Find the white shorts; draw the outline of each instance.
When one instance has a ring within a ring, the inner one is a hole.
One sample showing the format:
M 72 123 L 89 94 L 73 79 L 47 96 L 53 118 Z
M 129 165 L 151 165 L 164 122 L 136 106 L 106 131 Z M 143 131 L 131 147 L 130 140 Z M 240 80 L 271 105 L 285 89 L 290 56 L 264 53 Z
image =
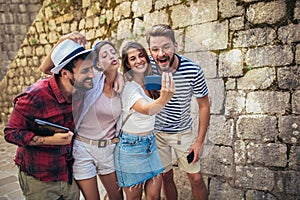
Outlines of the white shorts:
M 106 147 L 100 148 L 97 146 L 88 144 L 75 139 L 73 147 L 73 156 L 75 160 L 73 166 L 73 175 L 76 180 L 82 180 L 91 178 L 97 175 L 104 175 L 109 174 L 115 171 L 114 158 L 114 154 L 115 144 L 107 145 Z
M 156 139 L 158 148 L 162 163 L 165 168 L 165 172 L 167 172 L 172 169 L 173 163 L 177 161 L 179 169 L 184 171 L 188 173 L 196 173 L 200 171 L 200 158 L 197 162 L 188 164 L 187 160 L 187 156 L 189 152 L 189 149 L 191 146 L 195 141 L 195 136 L 192 132 L 191 130 L 186 132 L 176 134 L 172 134 L 163 132 L 157 132 L 156 135 Z M 172 159 L 172 148 L 174 152 L 176 157 Z M 178 144 L 178 141 L 180 141 L 180 144 Z

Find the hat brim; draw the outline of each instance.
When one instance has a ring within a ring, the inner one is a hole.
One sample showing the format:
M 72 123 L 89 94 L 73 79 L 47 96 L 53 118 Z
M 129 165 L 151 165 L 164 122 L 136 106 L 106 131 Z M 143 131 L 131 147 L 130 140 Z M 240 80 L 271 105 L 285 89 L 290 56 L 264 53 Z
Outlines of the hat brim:
M 72 60 L 78 56 L 84 54 L 89 53 L 93 51 L 93 49 L 87 49 L 89 50 L 85 50 L 80 52 L 69 58 L 63 62 L 51 69 L 51 72 L 54 74 L 59 74 L 59 71 L 67 64 Z

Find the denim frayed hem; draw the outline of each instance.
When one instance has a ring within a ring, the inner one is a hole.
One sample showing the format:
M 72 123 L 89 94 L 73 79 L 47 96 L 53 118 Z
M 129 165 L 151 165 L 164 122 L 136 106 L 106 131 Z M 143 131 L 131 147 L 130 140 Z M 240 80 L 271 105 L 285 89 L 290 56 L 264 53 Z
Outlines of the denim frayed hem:
M 144 180 L 144 181 L 131 186 L 128 186 L 130 192 L 132 189 L 133 188 L 144 187 L 147 181 L 153 179 L 153 181 L 154 179 L 153 184 L 155 184 L 155 178 L 156 180 L 158 176 L 162 174 L 160 173 L 161 174 L 157 174 L 157 175 L 150 178 L 146 180 Z
M 132 181 L 127 180 L 129 179 L 124 178 L 124 172 L 123 172 L 116 170 L 117 176 L 119 178 L 118 183 L 119 186 L 124 188 L 125 187 L 129 187 L 145 183 L 148 180 L 154 177 L 155 177 L 160 174 L 164 171 L 164 168 L 163 168 L 159 170 L 157 170 L 153 173 L 143 174 L 144 176 L 142 179 L 136 182 Z M 128 173 L 127 176 L 128 178 L 128 174 L 130 176 Z M 129 183 L 130 182 L 132 183 Z

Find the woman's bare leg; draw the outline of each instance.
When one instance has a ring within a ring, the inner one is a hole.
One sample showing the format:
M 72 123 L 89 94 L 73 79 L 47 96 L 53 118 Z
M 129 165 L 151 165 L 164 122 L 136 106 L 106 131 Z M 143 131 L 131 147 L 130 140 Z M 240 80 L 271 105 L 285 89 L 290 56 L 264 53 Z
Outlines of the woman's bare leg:
M 100 200 L 100 197 L 97 182 L 97 178 L 95 175 L 95 177 L 88 179 L 81 180 L 77 180 L 77 182 L 84 196 L 85 200 Z
M 161 174 L 157 175 L 157 176 L 150 179 L 146 181 L 145 188 L 146 199 L 149 200 L 159 200 L 160 198 L 161 189 L 162 185 L 162 176 Z
M 122 189 L 118 187 L 116 173 L 114 172 L 106 175 L 99 175 L 99 177 L 103 185 L 107 192 L 108 196 L 110 200 L 122 200 L 123 198 L 123 194 Z

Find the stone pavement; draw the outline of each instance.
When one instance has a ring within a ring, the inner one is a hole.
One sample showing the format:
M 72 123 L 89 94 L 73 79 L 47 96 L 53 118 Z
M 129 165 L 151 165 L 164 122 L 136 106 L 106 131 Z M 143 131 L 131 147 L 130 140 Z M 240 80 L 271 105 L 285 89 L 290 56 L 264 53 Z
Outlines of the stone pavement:
M 13 161 L 15 153 L 16 147 L 18 146 L 11 144 L 7 143 L 4 139 L 2 133 L 0 135 L 0 200 L 21 200 L 25 199 L 22 194 L 22 192 L 19 185 L 18 178 L 18 168 L 14 165 L 14 161 Z

